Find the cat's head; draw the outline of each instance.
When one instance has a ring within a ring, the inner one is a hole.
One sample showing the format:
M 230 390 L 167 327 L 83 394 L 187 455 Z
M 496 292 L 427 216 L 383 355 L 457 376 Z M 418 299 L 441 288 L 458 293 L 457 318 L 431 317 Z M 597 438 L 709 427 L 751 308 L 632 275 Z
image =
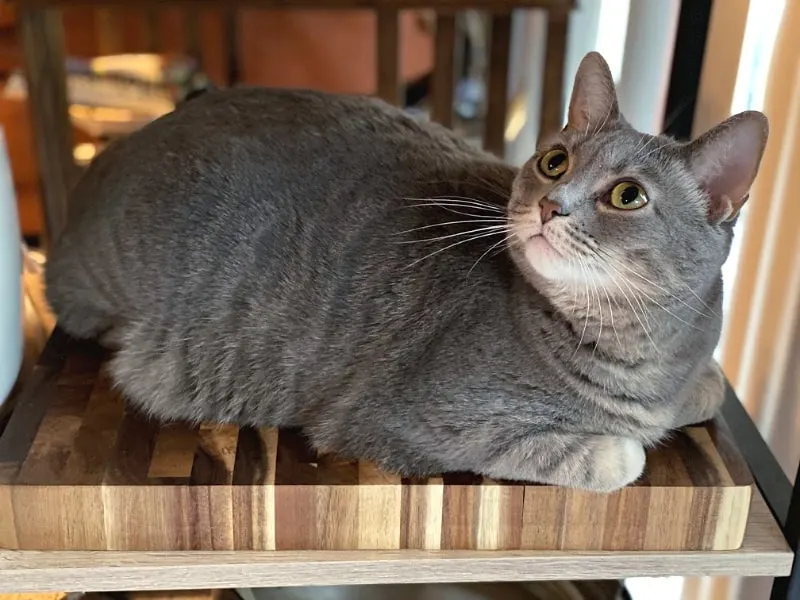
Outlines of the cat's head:
M 600 55 L 592 52 L 583 59 L 576 76 L 565 129 L 541 141 L 535 155 L 523 166 L 516 178 L 508 208 L 513 236 L 511 247 L 516 263 L 536 281 L 536 285 L 570 292 L 575 286 L 602 286 L 604 293 L 624 296 L 633 287 L 656 298 L 663 295 L 682 297 L 719 277 L 720 269 L 729 252 L 735 218 L 745 201 L 758 169 L 768 135 L 767 119 L 759 112 L 746 112 L 733 116 L 690 143 L 680 143 L 665 136 L 651 136 L 635 131 L 620 113 L 613 81 L 608 66 Z

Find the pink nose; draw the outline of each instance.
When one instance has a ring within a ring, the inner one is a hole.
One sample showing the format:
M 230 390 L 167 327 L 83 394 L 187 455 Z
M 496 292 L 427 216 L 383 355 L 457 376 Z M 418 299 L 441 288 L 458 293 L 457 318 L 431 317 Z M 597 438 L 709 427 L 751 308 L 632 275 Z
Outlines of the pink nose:
M 567 214 L 564 210 L 562 206 L 548 199 L 544 199 L 540 202 L 541 218 L 542 224 L 544 224 L 551 220 L 554 216 L 559 215 L 563 216 Z

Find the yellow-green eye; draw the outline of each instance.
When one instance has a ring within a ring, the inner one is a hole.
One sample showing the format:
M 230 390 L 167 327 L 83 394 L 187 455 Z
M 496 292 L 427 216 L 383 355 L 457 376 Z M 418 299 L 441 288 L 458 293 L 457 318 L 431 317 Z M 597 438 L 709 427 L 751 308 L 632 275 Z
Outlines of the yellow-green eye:
M 632 210 L 640 208 L 648 203 L 648 199 L 646 194 L 642 187 L 635 183 L 631 182 L 623 182 L 618 184 L 612 189 L 610 200 L 612 206 L 622 210 Z
M 552 179 L 557 179 L 567 170 L 569 163 L 567 153 L 562 149 L 554 149 L 547 152 L 539 161 L 538 166 L 543 175 Z

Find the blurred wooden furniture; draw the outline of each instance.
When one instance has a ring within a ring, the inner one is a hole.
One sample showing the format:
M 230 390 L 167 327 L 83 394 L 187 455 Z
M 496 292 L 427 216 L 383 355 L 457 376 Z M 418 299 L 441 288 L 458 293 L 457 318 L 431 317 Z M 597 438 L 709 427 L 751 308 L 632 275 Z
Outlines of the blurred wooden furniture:
M 432 118 L 448 127 L 452 124 L 454 81 L 456 16 L 459 10 L 478 9 L 491 12 L 491 39 L 487 113 L 485 119 L 484 147 L 500 155 L 504 149 L 512 9 L 541 9 L 548 13 L 548 29 L 544 81 L 549 92 L 543 96 L 540 130 L 551 130 L 561 126 L 563 65 L 569 12 L 575 0 L 237 0 L 214 2 L 210 0 L 185 0 L 179 4 L 190 14 L 202 7 L 221 7 L 248 6 L 266 8 L 372 9 L 377 18 L 377 94 L 388 102 L 397 103 L 399 99 L 398 66 L 399 12 L 406 9 L 429 8 L 436 12 L 435 64 L 432 80 Z M 17 0 L 17 11 L 26 69 L 36 150 L 40 171 L 47 236 L 57 235 L 65 223 L 67 195 L 76 178 L 76 170 L 72 157 L 72 138 L 67 110 L 64 61 L 64 35 L 59 9 L 77 4 L 68 0 Z M 165 3 L 154 0 L 83 0 L 82 4 L 110 10 L 140 10 L 151 11 Z M 188 43 L 191 51 L 193 37 L 189 36 Z

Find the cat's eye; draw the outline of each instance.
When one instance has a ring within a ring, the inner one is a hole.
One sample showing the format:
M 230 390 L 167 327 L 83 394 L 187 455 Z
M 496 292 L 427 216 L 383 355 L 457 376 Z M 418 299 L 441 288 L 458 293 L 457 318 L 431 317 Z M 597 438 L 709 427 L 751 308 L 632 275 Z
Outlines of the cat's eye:
M 543 155 L 538 164 L 540 170 L 542 174 L 551 179 L 558 179 L 567 169 L 569 164 L 567 152 L 562 149 L 552 149 Z
M 611 190 L 610 202 L 613 207 L 623 210 L 634 210 L 645 206 L 649 200 L 643 188 L 634 182 L 620 182 Z

